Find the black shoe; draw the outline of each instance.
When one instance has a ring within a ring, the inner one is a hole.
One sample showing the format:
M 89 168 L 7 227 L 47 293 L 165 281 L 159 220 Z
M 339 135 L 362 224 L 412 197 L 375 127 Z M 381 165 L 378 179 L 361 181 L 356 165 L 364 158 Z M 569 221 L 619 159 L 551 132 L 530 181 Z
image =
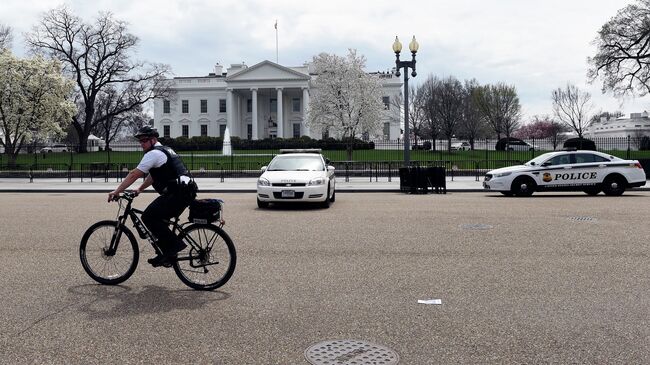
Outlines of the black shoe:
M 149 263 L 154 267 L 158 267 L 162 266 L 167 267 L 171 267 L 173 263 L 173 259 L 175 259 L 175 255 L 171 256 L 167 255 L 158 255 L 153 258 L 149 259 L 148 260 L 148 264 Z

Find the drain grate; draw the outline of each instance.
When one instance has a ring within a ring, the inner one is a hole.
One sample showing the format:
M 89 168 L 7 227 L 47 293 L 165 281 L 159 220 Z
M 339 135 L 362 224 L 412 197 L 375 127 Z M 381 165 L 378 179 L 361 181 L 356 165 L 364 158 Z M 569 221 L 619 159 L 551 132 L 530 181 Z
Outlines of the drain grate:
M 461 224 L 460 227 L 461 229 L 470 230 L 486 230 L 491 229 L 494 227 L 492 225 L 484 224 Z
M 306 360 L 313 365 L 391 365 L 398 364 L 399 360 L 399 356 L 395 351 L 383 346 L 363 341 L 355 340 L 334 340 L 321 342 L 311 346 L 304 353 Z
M 582 222 L 583 221 L 597 221 L 597 218 L 589 216 L 574 216 L 572 217 L 568 217 L 569 220 Z

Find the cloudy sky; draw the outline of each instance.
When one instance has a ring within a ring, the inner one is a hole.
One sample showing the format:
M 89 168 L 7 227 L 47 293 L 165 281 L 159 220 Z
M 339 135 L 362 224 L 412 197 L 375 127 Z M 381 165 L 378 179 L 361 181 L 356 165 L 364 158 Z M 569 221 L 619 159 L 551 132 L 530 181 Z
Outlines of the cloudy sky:
M 141 39 L 136 57 L 144 60 L 169 64 L 176 76 L 206 76 L 217 62 L 223 65 L 245 62 L 249 66 L 265 60 L 276 61 L 276 34 L 273 23 L 278 22 L 279 63 L 286 66 L 299 66 L 321 52 L 345 55 L 351 47 L 367 58 L 367 71 L 386 71 L 394 66 L 394 56 L 391 47 L 396 35 L 400 37 L 406 48 L 413 34 L 421 45 L 417 57 L 418 76 L 412 81 L 421 83 L 429 74 L 441 77 L 454 76 L 461 80 L 475 78 L 481 83 L 505 82 L 516 87 L 520 97 L 525 120 L 534 114 L 551 114 L 550 91 L 569 82 L 592 93 L 595 110 L 613 111 L 618 109 L 626 114 L 650 109 L 650 97 L 621 100 L 602 94 L 598 83 L 588 84 L 586 78 L 587 58 L 596 52 L 592 42 L 601 26 L 632 0 L 490 0 L 359 1 L 217 0 L 67 0 L 4 0 L 0 9 L 0 22 L 14 28 L 14 53 L 25 55 L 23 33 L 31 30 L 45 11 L 64 4 L 89 22 L 101 11 L 110 11 L 119 19 L 127 21 L 131 32 Z

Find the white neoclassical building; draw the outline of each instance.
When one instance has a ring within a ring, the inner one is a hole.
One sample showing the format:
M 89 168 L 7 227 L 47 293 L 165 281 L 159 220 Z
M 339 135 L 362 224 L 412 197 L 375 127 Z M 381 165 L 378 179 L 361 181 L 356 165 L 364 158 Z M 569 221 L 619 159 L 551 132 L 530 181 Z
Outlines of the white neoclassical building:
M 227 126 L 231 136 L 237 136 L 244 139 L 283 138 L 299 137 L 304 135 L 319 139 L 323 137 L 324 131 L 310 130 L 306 122 L 306 112 L 309 107 L 310 95 L 318 90 L 312 89 L 312 80 L 315 76 L 309 70 L 309 64 L 299 67 L 286 67 L 270 61 L 264 61 L 249 67 L 244 64 L 232 64 L 224 73 L 222 65 L 217 64 L 213 72 L 206 76 L 192 77 L 177 77 L 172 80 L 173 96 L 168 99 L 155 99 L 154 104 L 154 125 L 162 135 L 168 137 L 223 136 Z M 400 111 L 390 101 L 401 92 L 401 80 L 390 72 L 377 72 L 384 89 L 383 101 L 386 109 L 381 129 L 370 136 L 375 138 L 396 139 L 400 138 Z
M 631 113 L 629 119 L 624 116 L 618 117 L 601 117 L 599 121 L 592 123 L 586 130 L 584 134 L 586 138 L 611 137 L 626 137 L 639 138 L 643 136 L 650 136 L 650 117 L 649 112 L 645 111 L 640 113 Z

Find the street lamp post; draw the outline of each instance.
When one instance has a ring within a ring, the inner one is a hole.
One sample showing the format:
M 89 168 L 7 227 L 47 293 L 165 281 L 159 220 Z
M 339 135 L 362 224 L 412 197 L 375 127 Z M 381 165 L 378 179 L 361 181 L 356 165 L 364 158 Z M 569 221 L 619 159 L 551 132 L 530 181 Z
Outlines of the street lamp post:
M 392 46 L 396 56 L 396 76 L 400 77 L 400 68 L 404 68 L 404 164 L 407 168 L 410 164 L 410 137 L 409 116 L 408 99 L 409 95 L 408 80 L 408 68 L 412 68 L 412 77 L 416 77 L 416 61 L 415 57 L 419 47 L 414 35 L 409 45 L 409 48 L 412 54 L 412 61 L 400 61 L 400 53 L 402 49 L 402 45 L 397 36 L 396 36 L 395 41 Z

